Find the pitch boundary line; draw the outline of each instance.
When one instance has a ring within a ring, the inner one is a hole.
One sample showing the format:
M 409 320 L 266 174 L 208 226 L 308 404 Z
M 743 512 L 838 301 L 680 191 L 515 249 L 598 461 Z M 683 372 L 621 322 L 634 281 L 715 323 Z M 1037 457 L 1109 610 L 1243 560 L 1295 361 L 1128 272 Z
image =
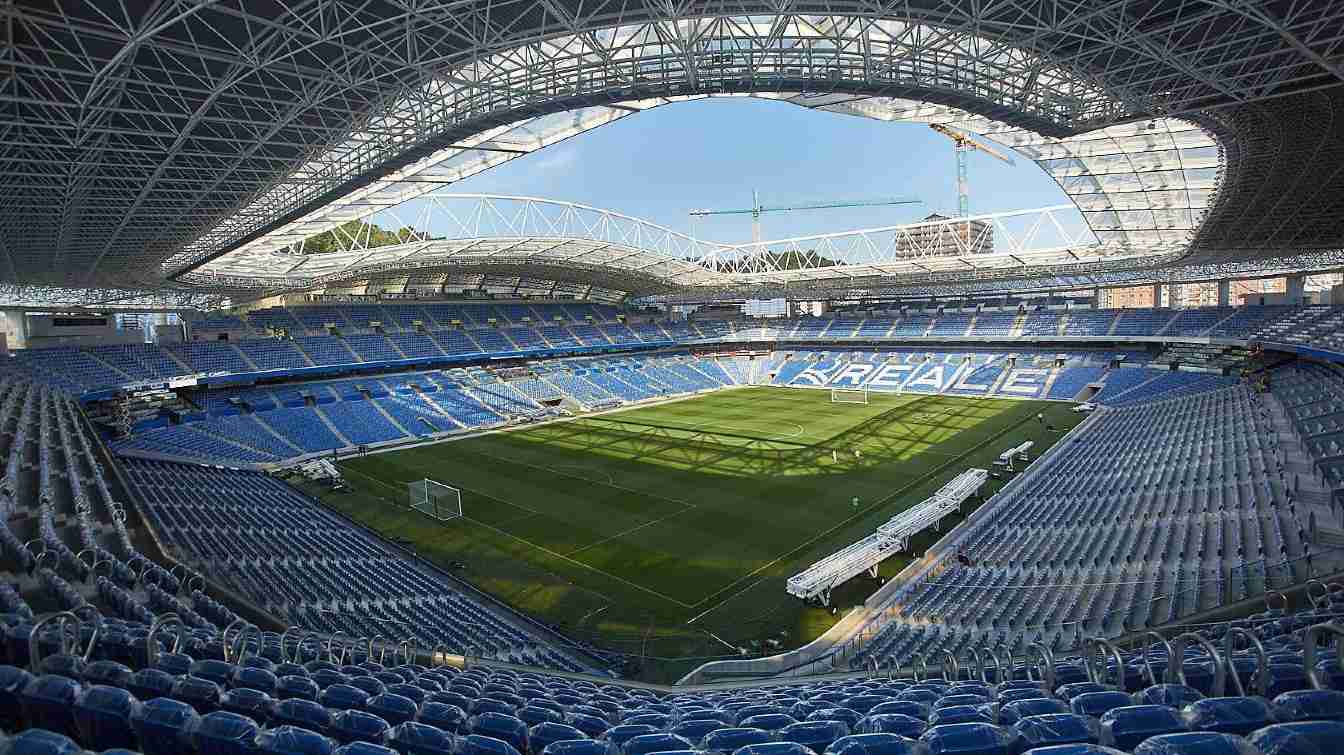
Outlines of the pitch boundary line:
M 518 459 L 502 457 L 475 449 L 469 449 L 466 453 L 473 454 L 498 461 L 520 465 L 534 469 L 537 469 L 599 485 L 605 485 L 625 492 L 661 500 L 688 507 L 695 507 L 696 504 L 683 500 L 653 492 L 640 490 L 621 485 L 614 482 L 604 482 L 568 472 L 560 471 L 566 468 L 564 464 L 557 467 L 550 467 L 525 461 Z M 607 477 L 612 477 L 608 472 Z
M 695 607 L 654 590 L 609 573 L 601 569 L 569 557 L 494 526 L 464 515 L 464 519 L 523 543 L 535 549 L 549 554 L 574 565 L 609 578 L 641 591 L 688 609 Z
M 950 460 L 867 507 L 824 532 L 804 542 L 773 560 L 765 564 L 703 599 L 692 607 L 700 605 L 747 579 L 824 538 L 888 502 L 895 497 L 941 472 L 956 461 L 984 447 L 1030 420 L 1030 416 L 1026 416 L 1020 421 L 1006 427 L 999 432 L 965 451 L 960 455 Z M 708 608 L 685 623 L 691 624 L 725 604 L 760 582 L 759 579 Z
M 654 590 L 638 584 L 540 545 L 500 528 L 464 514 L 461 518 L 472 523 L 491 530 L 574 565 L 603 576 L 687 609 L 694 608 L 693 604 L 688 604 Z M 535 516 L 543 513 L 517 505 L 482 492 L 463 487 L 462 489 L 481 495 L 530 512 Z M 350 470 L 391 489 L 392 485 L 357 470 Z M 512 521 L 521 521 L 520 517 Z
M 628 535 L 652 525 L 659 524 L 698 507 L 693 504 L 688 504 L 685 508 L 662 517 L 635 526 L 624 531 L 581 547 L 575 550 L 570 552 L 571 556 L 594 547 L 601 545 Z

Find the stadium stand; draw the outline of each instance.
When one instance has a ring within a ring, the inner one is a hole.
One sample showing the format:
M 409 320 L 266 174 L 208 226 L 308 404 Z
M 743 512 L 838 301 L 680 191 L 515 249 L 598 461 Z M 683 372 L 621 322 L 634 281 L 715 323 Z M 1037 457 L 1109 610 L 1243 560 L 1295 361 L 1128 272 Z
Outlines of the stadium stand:
M 873 391 L 1078 400 L 1088 386 L 1101 384 L 1093 400 L 1106 407 L 991 499 L 932 564 L 892 587 L 889 611 L 839 652 L 852 669 L 904 667 L 916 658 L 998 646 L 1021 658 L 1035 645 L 1063 652 L 1093 636 L 1112 637 L 1185 619 L 1270 588 L 1265 578 L 1240 567 L 1259 558 L 1298 584 L 1340 565 L 1337 551 L 1317 539 L 1338 531 L 1338 508 L 1328 491 L 1344 482 L 1344 410 L 1334 405 L 1344 380 L 1339 367 L 1304 362 L 1274 369 L 1272 391 L 1261 394 L 1223 372 L 1246 364 L 1244 354 L 1208 344 L 1170 344 L 1150 350 L 1071 344 L 1007 349 L 989 344 L 827 347 L 826 340 L 859 340 L 865 332 L 928 338 L 1035 331 L 1110 338 L 1128 320 L 1147 322 L 1151 331 L 1266 333 L 1276 322 L 1315 323 L 1319 343 L 1337 326 L 1331 310 L 1242 308 L 1192 315 L 1160 311 L 907 314 L 896 317 L 815 318 L 755 327 L 819 342 L 807 349 L 758 354 L 754 359 L 677 349 L 555 359 L 505 367 L 456 367 L 210 389 L 180 415 L 181 424 L 142 427 L 114 445 L 131 492 L 169 553 L 254 608 L 327 636 L 368 637 L 400 625 L 419 647 L 471 645 L 496 659 L 581 672 L 591 661 L 518 615 L 413 562 L 278 480 L 236 467 L 277 464 L 328 452 L 548 417 L 758 382 L 812 388 L 864 386 Z M 0 495 L 36 509 L 3 532 L 4 552 L 16 573 L 41 563 L 22 595 L 49 594 L 57 607 L 104 611 L 122 630 L 172 612 L 200 633 L 191 648 L 210 653 L 236 614 L 119 541 L 116 503 L 67 391 L 74 393 L 204 366 L 241 372 L 293 369 L 354 358 L 364 364 L 446 353 L 445 343 L 506 349 L 553 338 L 575 344 L 645 339 L 732 340 L 741 325 L 625 326 L 608 310 L 587 310 L 610 319 L 599 327 L 570 305 L 556 310 L 569 322 L 537 329 L 522 325 L 541 309 L 455 307 L 429 314 L 428 307 L 323 309 L 290 318 L 302 325 L 337 321 L 355 329 L 377 322 L 394 331 L 151 346 L 50 349 L 19 355 L 0 385 L 0 414 L 10 450 Z M 516 323 L 510 328 L 416 330 L 412 322 L 438 320 Z M 91 568 L 74 553 L 90 547 L 108 555 L 108 574 L 80 587 Z M 35 476 L 19 473 L 28 446 L 38 447 Z M 55 467 L 82 458 L 79 475 L 57 474 Z M 165 575 L 150 585 L 136 582 L 137 569 Z M 256 651 L 263 655 L 279 638 L 263 634 Z M 263 725 L 286 719 L 268 712 Z M 282 309 L 263 318 L 282 323 Z M 36 537 L 42 551 L 21 544 Z
M 855 656 L 855 663 L 887 664 L 936 649 L 957 654 L 973 645 L 1004 646 L 1019 654 L 1036 642 L 1053 648 L 1076 647 L 1084 636 L 1114 637 L 1136 629 L 1173 622 L 1255 592 L 1257 573 L 1233 569 L 1250 558 L 1283 565 L 1299 582 L 1342 565 L 1338 552 L 1313 550 L 1306 527 L 1310 514 L 1337 522 L 1318 486 L 1310 496 L 1290 469 L 1265 397 L 1242 386 L 1107 412 L 1090 418 L 1067 444 L 1050 453 L 993 498 L 943 552 L 967 555 L 966 563 L 949 557 L 927 566 L 886 600 L 900 609 Z

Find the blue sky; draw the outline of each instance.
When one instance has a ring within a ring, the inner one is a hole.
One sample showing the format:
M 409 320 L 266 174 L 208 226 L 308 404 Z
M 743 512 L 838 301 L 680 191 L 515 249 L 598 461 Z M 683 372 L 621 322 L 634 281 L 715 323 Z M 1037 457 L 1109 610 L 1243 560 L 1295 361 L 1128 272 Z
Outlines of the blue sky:
M 926 204 L 768 214 L 763 217 L 763 237 L 767 239 L 911 222 L 932 211 L 955 212 L 955 168 L 952 143 L 923 125 L 886 122 L 809 110 L 788 104 L 747 98 L 719 98 L 673 104 L 628 117 L 455 184 L 452 190 L 464 192 L 519 194 L 583 203 L 634 215 L 683 232 L 691 231 L 687 213 L 692 208 L 734 209 L 750 207 L 752 189 L 759 190 L 763 204 L 905 196 L 921 199 Z M 970 157 L 971 211 L 977 213 L 1022 209 L 1068 202 L 1057 184 L 1028 159 L 1019 157 L 1013 167 L 975 152 Z M 697 230 L 702 237 L 725 243 L 750 240 L 749 216 L 700 219 Z

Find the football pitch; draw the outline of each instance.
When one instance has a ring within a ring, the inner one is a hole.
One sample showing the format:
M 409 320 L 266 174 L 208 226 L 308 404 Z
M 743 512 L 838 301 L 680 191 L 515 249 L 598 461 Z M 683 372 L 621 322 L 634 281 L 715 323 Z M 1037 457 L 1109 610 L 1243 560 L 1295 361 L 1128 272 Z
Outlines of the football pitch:
M 674 658 L 725 656 L 738 647 L 792 648 L 814 639 L 838 618 L 786 595 L 784 580 L 812 562 L 873 532 L 876 527 L 969 467 L 989 467 L 1001 451 L 1029 439 L 1039 454 L 1082 418 L 1063 403 L 872 393 L 869 404 L 833 404 L 827 391 L 753 387 L 345 460 L 341 467 L 354 492 L 321 494 L 323 502 L 381 533 L 414 546 L 417 552 L 530 615 L 586 640 L 642 658 L 638 676 L 668 682 L 698 663 Z M 407 482 L 428 478 L 462 489 L 463 518 L 441 523 L 407 508 Z M 878 585 L 860 576 L 832 594 L 841 614 L 864 600 Z M 928 530 L 905 553 L 882 564 L 881 575 L 891 577 L 942 535 Z M 961 518 L 944 522 L 944 533 Z

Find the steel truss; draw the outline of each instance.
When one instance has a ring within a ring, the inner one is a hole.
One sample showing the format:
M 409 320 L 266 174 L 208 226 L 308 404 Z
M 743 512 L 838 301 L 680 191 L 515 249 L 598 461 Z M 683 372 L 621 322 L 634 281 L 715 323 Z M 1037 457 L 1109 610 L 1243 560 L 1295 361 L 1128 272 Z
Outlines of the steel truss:
M 216 260 L 185 276 L 185 280 L 204 285 L 252 286 L 279 289 L 311 289 L 389 274 L 443 270 L 513 271 L 562 281 L 576 275 L 618 283 L 624 290 L 644 293 L 706 287 L 784 285 L 821 280 L 842 281 L 948 273 L 982 275 L 1060 264 L 1142 264 L 1163 250 L 1097 243 L 1072 204 L 1068 205 L 734 245 L 704 241 L 627 215 L 573 203 L 517 196 L 440 193 L 426 196 L 415 219 L 394 216 L 393 226 L 410 230 L 405 243 L 370 248 L 368 236 L 337 235 L 344 251 L 315 255 L 268 252 L 240 253 Z
M 442 182 L 534 145 L 509 141 L 518 123 L 548 134 L 565 119 L 549 115 L 579 109 L 583 123 L 616 119 L 634 104 L 717 92 L 776 93 L 925 100 L 1056 138 L 1148 117 L 1202 117 L 1208 110 L 1298 96 L 1344 82 L 1337 55 L 1344 36 L 1344 5 L 1332 3 L 1173 0 L 1137 6 L 1100 0 L 1035 3 L 978 3 L 932 0 L 887 5 L 835 0 L 820 13 L 802 15 L 791 4 L 651 3 L 621 0 L 578 6 L 547 0 L 405 4 L 305 0 L 284 4 L 174 0 L 146 5 L 95 3 L 42 4 L 23 0 L 0 7 L 0 195 L 0 281 L 157 289 L 165 278 L 300 221 L 330 201 L 345 198 L 350 216 L 359 217 L 383 183 L 414 178 L 426 160 L 443 170 L 430 180 Z M 1290 128 L 1295 122 L 1270 117 L 1263 129 Z M 1234 122 L 1225 138 L 1243 140 Z

